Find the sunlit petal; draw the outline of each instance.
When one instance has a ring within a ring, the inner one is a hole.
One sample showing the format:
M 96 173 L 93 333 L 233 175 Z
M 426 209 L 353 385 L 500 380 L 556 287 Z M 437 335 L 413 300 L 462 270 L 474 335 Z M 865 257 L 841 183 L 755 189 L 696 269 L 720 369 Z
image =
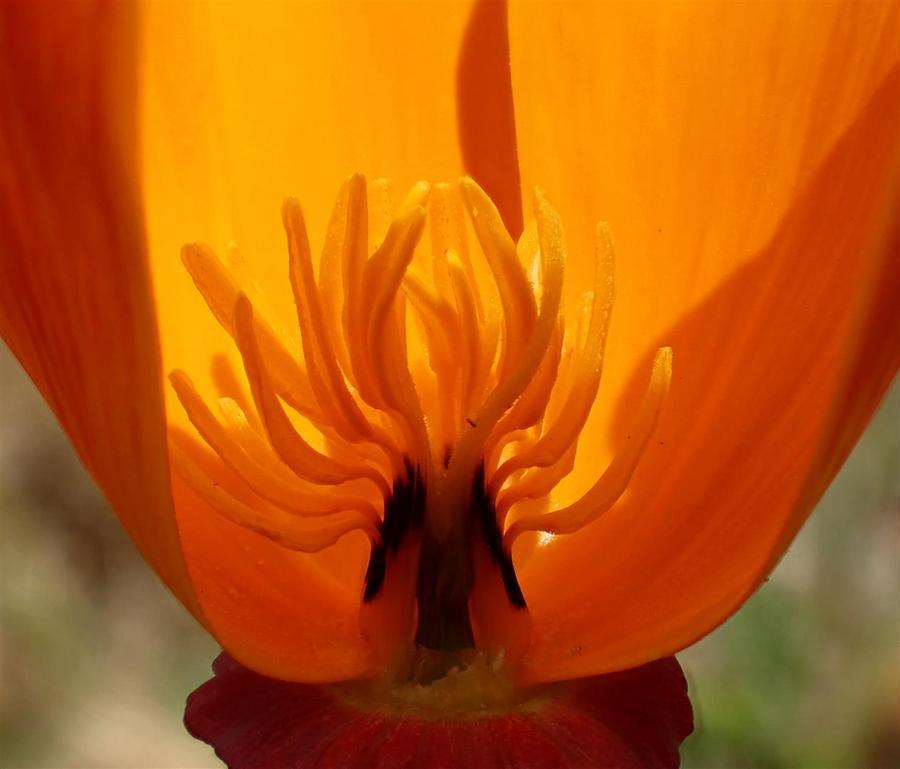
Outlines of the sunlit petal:
M 455 179 L 463 168 L 456 137 L 455 68 L 470 4 L 463 2 L 442 3 L 439 9 L 411 3 L 148 3 L 144 8 L 142 139 L 144 148 L 143 181 L 164 371 L 183 367 L 209 402 L 217 395 L 212 367 L 214 355 L 224 356 L 237 372 L 243 365 L 227 333 L 216 324 L 180 262 L 179 253 L 184 242 L 205 242 L 220 254 L 259 314 L 302 362 L 280 210 L 285 197 L 301 200 L 314 254 L 320 254 L 334 193 L 341 181 L 357 171 L 390 178 L 397 191 L 420 179 Z M 346 536 L 338 546 L 313 556 L 276 554 L 274 545 L 220 521 L 187 491 L 179 491 L 177 510 L 192 573 L 218 638 L 241 660 L 273 675 L 309 680 L 325 671 L 336 679 L 361 674 L 369 662 L 354 619 L 369 546 L 363 535 Z M 316 575 L 322 569 L 347 585 L 343 600 L 313 598 Z M 167 391 L 168 419 L 185 426 L 183 410 Z M 243 585 L 240 600 L 222 590 L 221 583 Z M 316 638 L 329 655 L 309 652 Z

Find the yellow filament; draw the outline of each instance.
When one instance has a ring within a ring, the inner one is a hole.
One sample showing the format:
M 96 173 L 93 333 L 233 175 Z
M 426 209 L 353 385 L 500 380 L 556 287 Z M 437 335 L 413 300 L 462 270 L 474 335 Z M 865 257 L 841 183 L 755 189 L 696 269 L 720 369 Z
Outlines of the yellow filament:
M 393 220 L 387 230 L 385 237 L 371 258 L 367 258 L 364 250 L 366 242 L 366 209 L 366 193 L 363 179 L 361 190 L 351 184 L 351 203 L 348 219 L 348 237 L 345 242 L 345 258 L 344 262 L 346 299 L 344 308 L 347 340 L 353 371 L 361 395 L 372 407 L 384 410 L 387 404 L 376 380 L 377 372 L 373 369 L 371 352 L 368 346 L 368 334 L 373 302 L 372 291 L 380 285 L 379 277 L 391 255 L 402 249 L 404 239 L 408 233 L 413 218 L 421 218 L 418 211 L 409 211 Z
M 311 386 L 315 397 L 328 423 L 334 426 L 337 431 L 350 441 L 357 437 L 348 425 L 344 415 L 335 403 L 336 393 L 327 378 L 324 357 L 320 342 L 316 335 L 315 323 L 312 315 L 313 309 L 304 294 L 304 286 L 298 286 L 300 265 L 309 254 L 309 244 L 302 215 L 296 202 L 289 199 L 284 202 L 282 209 L 282 218 L 287 238 L 290 268 L 289 272 L 291 285 L 294 297 L 302 343 L 302 349 Z
M 252 402 L 252 396 L 244 385 L 238 378 L 237 373 L 226 355 L 219 353 L 213 357 L 211 369 L 213 384 L 216 391 L 222 396 L 229 397 L 236 401 L 244 412 L 252 426 L 259 432 L 264 432 L 264 428 L 258 414 L 251 406 Z
M 348 203 L 342 261 L 344 293 L 343 321 L 345 337 L 351 366 L 350 371 L 362 398 L 375 408 L 379 405 L 374 395 L 375 389 L 366 361 L 363 277 L 367 259 L 369 222 L 367 193 L 365 179 L 357 174 L 348 182 Z
M 458 410 L 460 399 L 457 393 L 459 376 L 459 370 L 455 357 L 462 341 L 457 314 L 451 305 L 431 295 L 422 282 L 408 274 L 403 280 L 403 289 L 419 319 L 427 339 L 427 350 L 430 366 L 437 378 L 437 392 L 436 405 L 440 419 L 436 444 L 450 446 L 455 439 L 459 419 Z M 449 282 L 449 267 L 447 277 Z
M 614 250 L 608 228 L 602 224 L 597 229 L 597 238 L 594 301 L 585 347 L 579 361 L 574 383 L 561 414 L 550 428 L 531 449 L 512 458 L 503 464 L 491 478 L 490 491 L 496 496 L 506 479 L 515 471 L 530 466 L 546 467 L 555 463 L 576 440 L 588 416 L 597 394 L 601 375 L 606 341 L 614 295 Z
M 457 503 L 455 494 L 464 493 L 483 454 L 485 440 L 499 419 L 521 394 L 533 376 L 543 358 L 555 328 L 561 300 L 565 250 L 561 223 L 558 216 L 540 192 L 535 192 L 535 203 L 542 259 L 543 288 L 540 312 L 527 346 L 524 350 L 514 371 L 494 389 L 481 408 L 469 431 L 463 435 L 453 455 L 447 473 L 447 484 L 452 493 L 446 499 L 452 505 Z M 449 525 L 450 512 L 445 505 L 437 515 L 435 526 L 439 532 Z
M 185 246 L 183 261 L 212 313 L 237 343 L 252 398 L 221 360 L 213 363 L 220 394 L 218 415 L 213 413 L 183 371 L 171 372 L 171 383 L 194 428 L 213 454 L 191 437 L 173 430 L 173 465 L 191 488 L 225 518 L 288 548 L 311 552 L 328 546 L 349 531 L 361 528 L 375 542 L 392 485 L 412 465 L 427 483 L 426 523 L 440 540 L 463 511 L 477 471 L 482 466 L 506 549 L 524 531 L 571 533 L 593 521 L 622 495 L 657 420 L 671 378 L 671 351 L 665 348 L 657 355 L 649 389 L 629 442 L 593 487 L 576 503 L 548 513 L 553 488 L 573 469 L 580 435 L 598 392 L 614 290 L 614 253 L 608 228 L 598 225 L 594 285 L 565 326 L 561 313 L 565 247 L 560 218 L 539 190 L 534 193 L 534 217 L 515 244 L 492 201 L 471 178 L 452 184 L 416 184 L 393 211 L 389 183 L 354 175 L 342 186 L 329 220 L 317 276 L 300 204 L 289 198 L 281 208 L 289 261 L 288 272 L 302 345 L 302 358 L 297 358 L 247 295 L 247 289 L 205 245 Z M 322 437 L 322 447 L 312 446 L 296 419 L 305 419 Z M 419 243 L 430 217 L 430 257 Z M 469 228 L 481 248 L 470 253 Z M 208 454 L 222 463 L 218 469 L 204 458 Z M 214 479 L 228 477 L 230 486 L 222 488 Z
M 182 248 L 182 261 L 215 318 L 230 335 L 235 335 L 231 316 L 240 288 L 229 272 L 209 248 L 199 244 L 190 244 Z M 316 403 L 307 374 L 299 363 L 287 349 L 268 323 L 257 317 L 258 332 L 263 353 L 270 364 L 270 369 L 279 392 L 294 408 L 315 421 L 323 421 L 323 415 Z
M 393 217 L 393 195 L 390 182 L 384 178 L 373 180 L 368 186 L 368 253 L 373 254 L 380 248 Z M 364 176 L 357 174 L 355 178 L 359 180 L 364 190 L 366 190 L 366 181 Z
M 390 485 L 384 475 L 373 467 L 364 465 L 347 465 L 317 451 L 307 443 L 292 425 L 277 396 L 266 368 L 253 328 L 253 313 L 249 300 L 241 294 L 235 309 L 235 327 L 237 344 L 242 357 L 256 407 L 262 417 L 265 429 L 273 448 L 285 464 L 299 476 L 319 484 L 338 484 L 354 478 L 365 478 L 373 482 L 380 493 L 385 496 L 390 492 Z
M 537 371 L 521 396 L 507 413 L 501 418 L 485 446 L 485 452 L 488 467 L 494 468 L 504 445 L 511 432 L 536 425 L 543 417 L 549 401 L 550 394 L 556 382 L 561 357 L 564 326 L 560 317 L 546 353 Z
M 316 354 L 317 372 L 324 377 L 320 384 L 330 396 L 325 398 L 334 416 L 333 424 L 341 435 L 351 442 L 366 441 L 376 443 L 388 456 L 397 472 L 402 465 L 402 461 L 388 435 L 376 425 L 372 424 L 363 413 L 347 387 L 337 360 L 314 277 L 310 250 L 303 216 L 297 200 L 288 199 L 283 206 L 283 217 L 288 237 L 290 281 L 297 309 L 304 349 Z M 324 410 L 327 403 L 320 402 Z
M 499 369 L 501 380 L 509 375 L 527 345 L 535 323 L 536 313 L 536 301 L 519 260 L 515 244 L 509 235 L 496 207 L 483 190 L 470 179 L 463 179 L 460 183 L 475 231 L 499 291 L 504 315 L 504 348 Z
M 330 217 L 319 262 L 319 278 L 318 285 L 326 326 L 332 330 L 331 340 L 342 371 L 352 383 L 352 371 L 344 333 L 334 333 L 342 328 L 342 297 L 344 293 L 342 270 L 342 254 L 348 219 L 348 203 L 350 180 L 342 185 Z
M 515 505 L 523 500 L 540 498 L 548 495 L 564 477 L 570 473 L 574 466 L 577 450 L 577 443 L 573 442 L 559 460 L 547 467 L 538 467 L 529 469 L 521 480 L 502 490 L 498 496 L 495 504 L 498 526 L 503 531 L 508 512 Z
M 472 419 L 477 403 L 485 390 L 494 356 L 498 337 L 498 330 L 495 324 L 484 319 L 478 300 L 478 293 L 475 289 L 474 279 L 464 267 L 455 251 L 451 250 L 448 253 L 448 266 L 455 299 L 458 308 L 463 348 L 458 358 L 461 368 L 461 395 L 460 412 L 464 420 Z
M 238 417 L 239 407 L 228 399 L 223 399 L 226 409 L 222 416 L 231 419 L 231 430 L 219 422 L 199 395 L 185 373 L 176 370 L 170 376 L 170 380 L 190 420 L 202 438 L 238 476 L 261 496 L 283 509 L 301 516 L 314 516 L 332 513 L 344 509 L 358 509 L 376 517 L 377 513 L 370 503 L 360 499 L 337 494 L 325 495 L 308 491 L 288 471 L 272 461 L 265 443 L 247 422 L 244 430 Z
M 431 231 L 434 279 L 437 290 L 443 299 L 452 303 L 455 295 L 450 274 L 450 261 L 454 258 L 464 271 L 468 284 L 473 287 L 477 285 L 469 253 L 466 232 L 465 213 L 457 186 L 446 183 L 434 184 L 429 201 L 429 216 L 431 223 Z M 473 295 L 477 317 L 481 323 L 484 317 L 480 294 L 476 290 Z
M 380 403 L 401 415 L 408 438 L 408 451 L 424 460 L 430 453 L 424 418 L 406 358 L 405 327 L 396 300 L 406 269 L 409 265 L 424 226 L 425 211 L 420 205 L 412 205 L 398 221 L 395 234 L 389 233 L 381 249 L 367 265 L 365 280 L 367 292 L 372 298 L 367 321 L 366 349 L 369 357 L 368 362 L 380 395 Z
M 514 522 L 506 531 L 503 538 L 504 546 L 509 552 L 517 536 L 527 531 L 541 531 L 553 534 L 571 534 L 596 520 L 616 502 L 624 492 L 650 437 L 655 429 L 662 406 L 670 386 L 672 369 L 672 348 L 660 348 L 655 357 L 650 382 L 635 423 L 627 438 L 627 444 L 615 457 L 599 480 L 575 504 L 543 514 L 523 517 Z
M 381 537 L 374 522 L 368 517 L 358 512 L 340 512 L 318 520 L 312 525 L 271 506 L 259 510 L 238 500 L 209 478 L 173 440 L 169 442 L 170 457 L 176 470 L 192 490 L 214 510 L 228 520 L 240 526 L 260 534 L 286 549 L 303 552 L 316 552 L 335 544 L 343 535 L 360 529 L 376 544 Z
M 516 249 L 519 260 L 536 290 L 540 291 L 540 276 L 536 273 L 540 268 L 540 259 L 537 226 L 535 220 L 531 220 L 525 226 L 516 245 Z
M 361 510 L 374 520 L 378 519 L 379 511 L 371 500 L 373 491 L 370 484 L 364 481 L 361 489 L 359 480 L 349 479 L 336 484 L 322 484 L 290 472 L 270 446 L 265 437 L 252 428 L 238 404 L 229 398 L 220 398 L 218 404 L 223 425 L 237 445 L 248 455 L 253 457 L 270 475 L 291 486 L 297 514 L 302 515 L 315 515 L 328 514 L 345 509 Z M 327 495 L 323 494 L 322 485 L 334 485 Z M 281 505 L 290 510 L 290 506 Z M 327 501 L 320 499 L 327 496 Z
M 396 342 L 396 338 L 383 339 L 387 332 L 399 333 L 397 328 L 388 328 L 394 317 L 393 313 L 398 292 L 407 268 L 412 260 L 413 251 L 424 226 L 424 211 L 420 206 L 408 210 L 392 222 L 384 241 L 366 265 L 363 281 L 364 291 L 361 300 L 363 330 L 359 342 L 366 357 L 366 365 L 372 374 L 377 395 L 374 405 L 381 407 L 392 406 L 391 396 L 396 396 L 383 358 L 369 347 L 370 338 L 377 337 L 379 345 Z

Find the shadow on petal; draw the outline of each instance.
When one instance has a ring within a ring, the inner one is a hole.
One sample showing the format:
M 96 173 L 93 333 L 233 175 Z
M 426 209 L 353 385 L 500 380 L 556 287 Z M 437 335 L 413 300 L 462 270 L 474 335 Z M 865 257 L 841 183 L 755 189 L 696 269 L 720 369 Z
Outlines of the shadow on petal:
M 878 330 L 861 326 L 890 318 L 891 301 L 896 308 L 896 267 L 873 247 L 873 235 L 884 228 L 884 216 L 894 181 L 900 71 L 896 67 L 804 188 L 767 246 L 664 334 L 652 340 L 615 409 L 613 445 L 626 441 L 629 420 L 643 391 L 652 353 L 662 343 L 674 348 L 673 386 L 655 435 L 620 505 L 577 537 L 562 537 L 528 562 L 522 584 L 535 618 L 536 640 L 532 647 L 530 681 L 582 675 L 639 664 L 645 659 L 682 649 L 717 626 L 751 594 L 783 551 L 816 501 L 806 490 L 812 485 L 821 491 L 840 464 L 834 455 L 849 451 L 889 383 L 897 365 L 895 324 Z M 835 441 L 829 434 L 836 416 L 854 439 Z M 569 580 L 563 596 L 557 587 Z

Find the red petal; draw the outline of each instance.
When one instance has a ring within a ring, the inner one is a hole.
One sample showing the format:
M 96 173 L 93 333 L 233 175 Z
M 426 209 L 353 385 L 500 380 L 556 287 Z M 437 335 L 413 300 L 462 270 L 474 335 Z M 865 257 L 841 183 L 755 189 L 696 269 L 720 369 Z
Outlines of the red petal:
M 572 769 L 590 766 L 623 769 L 669 769 L 679 766 L 678 748 L 694 727 L 685 679 L 674 656 L 632 670 L 584 679 L 538 690 L 534 698 L 509 711 L 482 713 L 442 718 L 412 710 L 361 709 L 339 698 L 332 687 L 278 681 L 255 674 L 222 654 L 214 664 L 215 676 L 189 696 L 184 719 L 190 734 L 212 745 L 219 757 L 232 769 L 323 769 L 329 767 L 383 767 L 387 769 L 433 769 L 466 766 L 471 769 L 501 767 L 512 769 Z

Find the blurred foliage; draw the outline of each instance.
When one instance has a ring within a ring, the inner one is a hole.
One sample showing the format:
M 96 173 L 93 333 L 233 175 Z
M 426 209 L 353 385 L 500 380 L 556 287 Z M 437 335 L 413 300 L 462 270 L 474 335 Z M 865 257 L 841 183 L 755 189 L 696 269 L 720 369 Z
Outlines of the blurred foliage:
M 207 678 L 218 646 L 202 632 L 146 566 L 75 457 L 53 417 L 5 349 L 0 349 L 0 401 L 4 408 L 0 436 L 0 764 L 3 769 L 145 769 L 222 767 L 209 749 L 184 733 L 180 720 L 186 694 Z
M 78 463 L 53 418 L 8 353 L 0 350 L 0 402 L 4 405 L 0 441 L 0 766 L 4 769 L 201 769 L 221 766 L 209 749 L 184 733 L 180 717 L 186 695 L 206 678 L 217 648 L 150 573 Z M 681 656 L 690 681 L 698 728 L 683 748 L 687 769 L 886 769 L 900 766 L 900 626 L 899 505 L 898 494 L 900 387 L 895 390 L 806 528 L 769 581 L 734 618 Z
M 686 769 L 893 769 L 900 767 L 900 480 L 900 385 L 895 385 L 870 427 L 770 580 L 726 624 L 679 656 L 689 678 L 698 727 L 683 749 Z

